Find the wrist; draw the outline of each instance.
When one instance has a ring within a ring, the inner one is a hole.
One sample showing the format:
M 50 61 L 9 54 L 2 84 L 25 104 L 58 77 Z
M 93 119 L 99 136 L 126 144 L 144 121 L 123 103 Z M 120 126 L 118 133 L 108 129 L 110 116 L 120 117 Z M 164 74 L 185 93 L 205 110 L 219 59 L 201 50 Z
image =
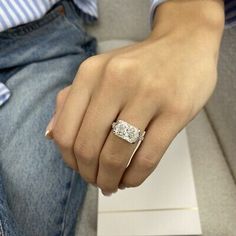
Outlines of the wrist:
M 153 29 L 149 36 L 149 39 L 158 39 L 168 34 L 170 34 L 177 39 L 181 39 L 183 37 L 189 37 L 189 39 L 198 37 L 204 39 L 204 41 L 208 41 L 213 44 L 219 45 L 224 27 L 224 5 L 222 0 L 204 0 L 206 1 L 198 0 L 195 1 L 191 0 L 187 1 L 177 0 L 169 0 L 158 7 L 155 14 L 153 24 Z

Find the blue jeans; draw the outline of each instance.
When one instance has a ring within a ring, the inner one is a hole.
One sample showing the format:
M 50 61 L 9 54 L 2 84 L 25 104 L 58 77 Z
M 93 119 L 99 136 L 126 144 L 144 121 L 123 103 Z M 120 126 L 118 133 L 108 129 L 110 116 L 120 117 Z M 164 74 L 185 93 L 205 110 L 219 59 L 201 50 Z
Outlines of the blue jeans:
M 54 111 L 57 93 L 63 88 L 71 84 L 81 62 L 90 56 L 96 54 L 96 39 L 85 32 L 81 14 L 71 0 L 58 2 L 42 19 L 0 33 L 0 81 L 6 83 L 12 93 L 10 100 L 0 108 L 0 236 L 61 236 L 74 235 L 76 221 L 80 211 L 87 188 L 87 184 L 80 176 L 65 164 L 57 146 L 52 140 L 47 140 L 44 136 L 45 129 Z

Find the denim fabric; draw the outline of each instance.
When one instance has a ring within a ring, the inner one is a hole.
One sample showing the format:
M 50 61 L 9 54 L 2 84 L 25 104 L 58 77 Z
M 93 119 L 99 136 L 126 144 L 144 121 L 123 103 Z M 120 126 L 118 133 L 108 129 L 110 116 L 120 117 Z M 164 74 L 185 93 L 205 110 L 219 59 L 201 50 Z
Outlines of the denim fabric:
M 81 62 L 90 56 L 96 54 L 96 39 L 85 32 L 82 19 L 72 1 L 60 1 L 44 18 L 0 33 L 0 81 L 4 82 L 10 88 L 12 95 L 9 101 L 0 108 L 0 236 L 47 236 L 74 235 L 75 225 L 87 188 L 87 184 L 81 177 L 64 163 L 58 148 L 52 140 L 47 140 L 44 136 L 45 129 L 54 111 L 57 93 L 63 88 L 71 84 Z

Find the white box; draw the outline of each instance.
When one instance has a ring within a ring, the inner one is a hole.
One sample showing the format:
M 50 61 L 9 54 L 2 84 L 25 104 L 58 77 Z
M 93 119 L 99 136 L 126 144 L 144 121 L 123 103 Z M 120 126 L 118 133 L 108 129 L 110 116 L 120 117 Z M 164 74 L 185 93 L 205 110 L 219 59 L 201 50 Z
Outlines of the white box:
M 184 129 L 175 139 L 170 146 L 156 169 L 141 186 L 118 191 L 110 197 L 105 197 L 99 190 L 98 209 L 98 236 L 127 236 L 168 235 L 201 235 L 201 229 L 197 202 L 191 164 L 191 162 L 186 133 Z

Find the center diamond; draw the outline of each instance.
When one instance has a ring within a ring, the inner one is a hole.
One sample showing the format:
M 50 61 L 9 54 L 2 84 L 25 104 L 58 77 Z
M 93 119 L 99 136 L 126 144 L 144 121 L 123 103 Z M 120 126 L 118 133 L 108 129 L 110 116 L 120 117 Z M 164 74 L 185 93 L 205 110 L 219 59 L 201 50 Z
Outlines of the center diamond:
M 116 121 L 118 122 L 113 123 L 112 128 L 113 126 L 113 133 L 122 138 L 123 139 L 124 139 L 130 143 L 135 143 L 138 139 L 139 141 L 140 134 L 140 130 L 126 122 L 121 120 Z

